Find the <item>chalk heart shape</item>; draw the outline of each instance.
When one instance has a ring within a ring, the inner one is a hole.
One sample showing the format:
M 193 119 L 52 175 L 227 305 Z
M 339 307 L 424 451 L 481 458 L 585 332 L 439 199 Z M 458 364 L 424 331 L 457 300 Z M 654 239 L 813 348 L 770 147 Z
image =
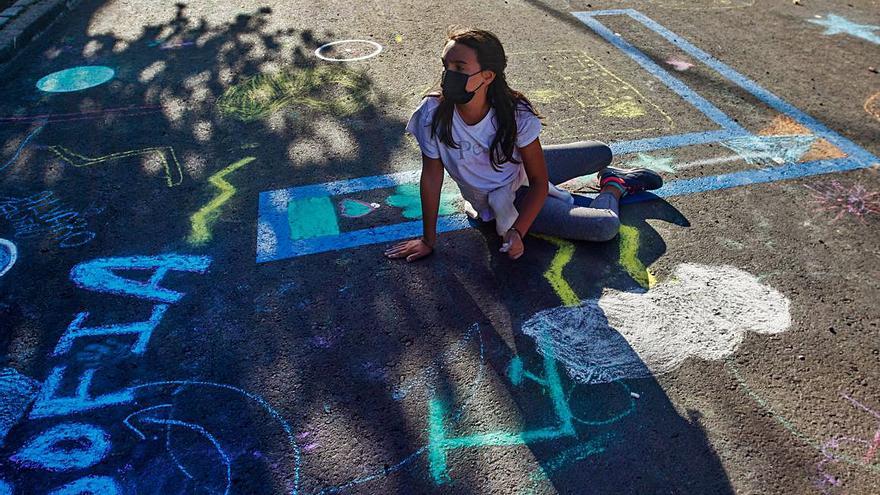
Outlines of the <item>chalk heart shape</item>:
M 773 334 L 787 330 L 791 324 L 789 301 L 783 294 L 759 281 L 755 276 L 733 267 L 681 264 L 675 270 L 672 276 L 647 292 L 624 292 L 609 289 L 598 299 L 583 300 L 580 306 L 553 308 L 537 313 L 523 325 L 522 331 L 536 340 L 549 339 L 550 346 L 537 346 L 552 351 L 573 379 L 583 383 L 604 383 L 623 379 L 642 378 L 671 371 L 691 356 L 708 360 L 720 360 L 733 353 L 748 333 Z

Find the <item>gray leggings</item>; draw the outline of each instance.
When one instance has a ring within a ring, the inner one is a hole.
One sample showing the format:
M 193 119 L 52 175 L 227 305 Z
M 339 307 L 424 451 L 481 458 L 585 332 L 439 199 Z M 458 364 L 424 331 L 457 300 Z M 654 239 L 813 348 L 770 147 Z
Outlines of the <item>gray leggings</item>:
M 610 193 L 601 193 L 586 207 L 571 205 L 555 197 L 548 197 L 532 225 L 529 232 L 539 233 L 567 239 L 599 242 L 611 240 L 617 235 L 620 225 L 618 199 Z M 609 165 L 612 160 L 612 150 L 606 145 L 597 141 L 581 141 L 573 143 L 558 145 L 550 145 L 543 148 L 550 183 L 556 185 L 578 177 L 594 173 Z M 515 204 L 518 208 L 529 187 L 525 186 L 517 190 Z

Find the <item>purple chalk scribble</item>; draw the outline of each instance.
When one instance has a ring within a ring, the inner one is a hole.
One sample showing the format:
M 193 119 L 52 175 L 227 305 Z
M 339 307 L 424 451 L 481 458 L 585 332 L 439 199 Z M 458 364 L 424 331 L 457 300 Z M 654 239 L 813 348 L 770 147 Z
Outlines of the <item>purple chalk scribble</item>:
M 880 214 L 880 192 L 869 192 L 862 184 L 856 184 L 852 186 L 845 186 L 837 181 L 831 181 L 830 183 L 814 187 L 810 186 L 804 186 L 812 191 L 812 195 L 820 210 L 835 214 L 832 221 L 836 221 L 847 215 L 852 215 L 864 223 L 867 216 L 873 214 Z

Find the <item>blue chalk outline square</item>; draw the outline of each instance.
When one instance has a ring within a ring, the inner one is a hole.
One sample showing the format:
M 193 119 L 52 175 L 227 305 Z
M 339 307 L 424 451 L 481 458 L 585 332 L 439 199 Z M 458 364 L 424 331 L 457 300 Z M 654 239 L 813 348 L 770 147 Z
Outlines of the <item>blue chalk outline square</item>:
M 670 182 L 652 194 L 645 193 L 627 197 L 625 203 L 711 191 L 741 186 L 865 168 L 879 162 L 878 158 L 778 97 L 723 63 L 634 9 L 615 9 L 589 12 L 571 12 L 574 16 L 608 42 L 617 48 L 720 127 L 716 130 L 618 142 L 611 145 L 615 155 L 720 142 L 754 135 L 628 42 L 610 30 L 597 19 L 602 16 L 623 15 L 637 21 L 780 113 L 786 115 L 846 153 L 847 157 L 799 163 L 785 163 L 777 167 L 742 171 Z M 291 241 L 287 216 L 287 204 L 290 200 L 318 196 L 332 196 L 388 187 L 419 181 L 420 169 L 403 172 L 261 192 L 259 202 L 256 261 L 259 263 L 415 237 L 422 235 L 422 224 L 420 220 L 375 227 L 334 235 Z M 464 229 L 470 225 L 465 214 L 440 216 L 437 227 L 438 233 Z

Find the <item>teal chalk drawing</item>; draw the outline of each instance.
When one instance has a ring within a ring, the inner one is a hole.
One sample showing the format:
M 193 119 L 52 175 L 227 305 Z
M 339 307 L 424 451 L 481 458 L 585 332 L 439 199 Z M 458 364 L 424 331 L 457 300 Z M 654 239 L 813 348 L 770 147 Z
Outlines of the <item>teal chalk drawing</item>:
M 514 358 L 508 369 L 509 376 L 514 377 L 515 384 L 523 384 L 526 378 L 545 389 L 550 399 L 557 424 L 539 429 L 519 431 L 493 431 L 458 437 L 450 437 L 444 421 L 448 414 L 441 399 L 433 395 L 428 400 L 428 457 L 430 473 L 435 483 L 439 485 L 450 482 L 447 460 L 447 452 L 454 449 L 493 446 L 509 446 L 526 444 L 576 436 L 576 432 L 573 423 L 574 418 L 566 398 L 551 347 L 543 338 L 539 344 L 542 348 L 544 368 L 543 376 L 536 375 L 524 369 L 518 357 Z
M 840 16 L 833 14 L 828 14 L 825 19 L 818 20 L 809 18 L 808 22 L 826 27 L 826 29 L 822 34 L 826 35 L 845 34 L 868 41 L 875 44 L 880 44 L 880 35 L 873 32 L 880 30 L 880 26 L 876 25 L 865 25 L 852 22 Z
M 40 91 L 58 93 L 79 91 L 97 86 L 105 83 L 113 78 L 115 74 L 114 70 L 108 67 L 102 66 L 80 66 L 56 72 L 48 75 L 42 78 L 35 84 Z
M 106 476 L 87 476 L 65 485 L 48 493 L 48 495 L 80 495 L 85 493 L 107 495 L 118 495 L 122 493 L 121 489 L 114 479 Z
M 30 440 L 17 451 L 10 459 L 21 465 L 56 472 L 63 472 L 89 468 L 100 462 L 109 452 L 111 448 L 109 436 L 103 429 L 93 425 L 82 423 L 61 423 L 46 430 Z
M 78 287 L 101 293 L 107 293 L 134 297 L 162 303 L 177 303 L 185 294 L 158 286 L 169 271 L 182 271 L 203 274 L 211 263 L 211 258 L 206 256 L 166 254 L 155 256 L 140 256 L 96 259 L 78 264 L 71 270 L 70 278 Z M 121 270 L 153 271 L 152 276 L 145 282 L 124 278 L 115 272 Z
M 627 168 L 647 168 L 659 172 L 675 173 L 675 169 L 673 165 L 674 161 L 674 158 L 660 158 L 644 153 L 639 153 L 636 159 L 627 163 Z
M 0 495 L 13 495 L 13 490 L 11 485 L 5 481 L 1 479 L 0 480 Z
M 344 198 L 339 204 L 340 211 L 343 216 L 349 218 L 359 218 L 368 215 L 380 207 L 380 205 L 376 203 L 367 203 L 359 200 L 348 198 Z
M 0 447 L 2 447 L 5 439 L 11 429 L 24 418 L 28 408 L 36 396 L 39 388 L 39 383 L 11 368 L 5 368 L 0 371 Z
M 733 139 L 720 143 L 735 152 L 748 163 L 769 166 L 779 165 L 798 162 L 810 149 L 817 138 L 810 135 L 792 135 L 788 136 L 753 136 Z
M 422 213 L 419 184 L 402 184 L 397 187 L 394 194 L 389 196 L 386 200 L 386 204 L 403 209 L 402 215 L 406 218 L 411 219 L 418 219 L 422 218 Z M 447 193 L 442 193 L 440 198 L 439 215 L 450 215 L 457 211 L 453 204 L 453 202 L 459 195 Z
M 0 238 L 0 278 L 10 270 L 17 260 L 17 247 L 10 241 Z
M 575 463 L 582 461 L 588 458 L 602 453 L 606 450 L 605 446 L 611 443 L 617 437 L 612 433 L 605 433 L 561 452 L 549 461 L 535 469 L 530 475 L 529 478 L 533 485 L 528 489 L 523 491 L 521 495 L 530 495 L 537 493 L 535 485 L 539 482 Z
M 336 236 L 340 233 L 336 211 L 330 198 L 325 196 L 292 200 L 287 207 L 288 220 L 291 240 L 296 240 L 327 236 Z

